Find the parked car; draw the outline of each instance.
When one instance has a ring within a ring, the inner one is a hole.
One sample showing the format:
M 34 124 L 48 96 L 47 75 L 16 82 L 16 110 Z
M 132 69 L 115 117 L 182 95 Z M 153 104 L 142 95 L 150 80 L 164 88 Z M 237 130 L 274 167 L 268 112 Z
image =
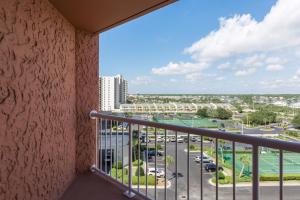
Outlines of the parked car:
M 204 154 L 203 155 L 202 157 L 204 158 L 202 160 L 201 155 L 195 157 L 194 160 L 194 161 L 199 163 L 200 162 L 202 161 L 204 163 L 210 163 L 214 161 L 208 156 Z
M 245 146 L 244 149 L 247 150 L 252 150 L 252 146 Z
M 223 150 L 231 150 L 233 148 L 229 145 L 224 145 L 223 148 Z
M 209 163 L 205 165 L 205 170 L 208 172 L 215 172 L 216 170 L 216 164 L 214 163 Z M 221 171 L 223 171 L 224 170 L 222 166 L 218 166 L 218 170 Z
M 156 169 L 155 171 L 155 168 L 149 168 L 148 171 L 148 176 L 155 176 L 155 173 L 158 178 L 163 178 L 165 175 L 164 170 L 160 169 Z
M 185 143 L 189 142 L 188 141 L 188 138 L 186 137 L 183 138 Z
M 191 137 L 191 139 L 189 139 L 193 142 L 196 142 L 197 141 L 197 137 Z
M 184 141 L 184 139 L 179 137 L 178 139 L 177 137 L 177 142 L 179 143 L 183 143 Z
M 176 138 L 175 137 L 171 137 L 170 141 L 172 142 L 176 142 Z
M 164 139 L 160 137 L 157 137 L 157 142 L 164 142 Z
M 157 155 L 159 156 L 163 156 L 163 152 L 161 151 L 157 151 Z
M 155 155 L 155 150 L 149 150 L 148 153 L 148 157 L 156 156 Z M 163 156 L 163 153 L 161 151 L 157 151 L 157 156 Z

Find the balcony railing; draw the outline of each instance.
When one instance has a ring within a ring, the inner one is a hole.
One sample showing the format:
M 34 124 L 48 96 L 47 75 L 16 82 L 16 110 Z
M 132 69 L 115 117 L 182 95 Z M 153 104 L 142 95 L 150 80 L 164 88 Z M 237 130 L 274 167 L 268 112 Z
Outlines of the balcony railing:
M 232 195 L 231 199 L 237 199 L 237 171 L 236 166 L 237 160 L 236 155 L 241 146 L 246 147 L 252 156 L 249 166 L 251 166 L 251 186 L 253 200 L 259 200 L 261 197 L 259 193 L 260 189 L 259 158 L 262 154 L 264 148 L 272 149 L 278 159 L 278 192 L 276 195 L 280 200 L 284 199 L 283 187 L 284 177 L 284 157 L 286 152 L 300 153 L 300 143 L 284 141 L 273 139 L 230 133 L 221 131 L 187 127 L 153 122 L 136 119 L 106 115 L 92 110 L 90 117 L 97 120 L 97 162 L 93 169 L 106 176 L 117 183 L 127 187 L 126 196 L 131 197 L 137 194 L 148 199 L 192 199 L 191 195 L 195 196 L 191 191 L 190 177 L 195 175 L 190 173 L 191 159 L 190 159 L 192 151 L 190 147 L 192 137 L 199 137 L 198 141 L 200 158 L 200 171 L 199 187 L 197 197 L 202 200 L 205 192 L 204 183 L 204 155 L 204 142 L 208 137 L 213 141 L 214 147 L 210 146 L 209 151 L 215 165 L 216 172 L 221 168 L 220 160 L 223 160 L 223 155 L 220 159 L 220 144 L 226 142 L 230 145 L 232 180 L 231 179 Z M 220 173 L 214 173 L 214 178 L 211 182 L 215 189 L 215 199 L 219 199 Z M 179 179 L 184 179 L 178 167 L 179 163 L 184 163 L 186 179 L 186 184 L 179 186 Z M 184 144 L 187 148 L 183 150 L 186 154 L 186 158 L 178 155 L 178 150 L 179 146 Z M 169 154 L 174 156 L 173 163 L 171 158 L 168 158 Z M 168 154 L 167 147 L 169 142 L 170 149 Z M 160 167 L 158 167 L 158 159 L 160 159 Z M 174 165 L 171 171 L 169 165 Z

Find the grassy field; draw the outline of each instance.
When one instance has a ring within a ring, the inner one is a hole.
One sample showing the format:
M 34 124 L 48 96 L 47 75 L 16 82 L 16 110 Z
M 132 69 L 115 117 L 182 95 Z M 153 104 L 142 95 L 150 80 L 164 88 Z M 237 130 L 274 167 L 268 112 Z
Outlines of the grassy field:
M 172 124 L 176 125 L 192 127 L 203 128 L 218 128 L 219 126 L 219 124 L 211 120 L 206 118 L 202 118 L 186 119 L 172 118 L 174 119 L 163 119 L 157 118 L 156 121 L 162 123 Z

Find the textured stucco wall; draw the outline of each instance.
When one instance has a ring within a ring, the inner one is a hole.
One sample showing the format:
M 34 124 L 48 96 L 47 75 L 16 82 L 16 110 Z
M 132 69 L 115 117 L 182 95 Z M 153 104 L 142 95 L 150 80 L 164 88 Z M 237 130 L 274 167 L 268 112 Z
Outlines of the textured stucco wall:
M 99 98 L 98 65 L 98 58 L 99 54 L 98 51 L 99 39 L 98 35 L 89 34 L 83 31 L 78 31 L 77 29 L 76 34 L 76 97 L 77 119 L 76 146 L 76 171 L 80 173 L 84 171 L 89 168 L 93 164 L 95 164 L 96 135 L 95 130 L 95 120 L 91 120 L 88 116 L 89 113 L 92 109 L 97 110 L 99 102 Z
M 76 111 L 76 95 L 75 38 L 75 30 L 47 0 L 0 0 L 0 196 L 0 200 L 21 199 L 39 200 L 44 199 L 57 199 L 75 177 L 75 147 L 76 143 L 75 136 L 77 124 Z

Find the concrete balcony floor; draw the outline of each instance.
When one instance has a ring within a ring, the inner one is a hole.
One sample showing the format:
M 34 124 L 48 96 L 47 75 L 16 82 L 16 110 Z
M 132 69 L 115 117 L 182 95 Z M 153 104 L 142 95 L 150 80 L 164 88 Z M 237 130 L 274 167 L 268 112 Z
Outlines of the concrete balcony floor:
M 123 187 L 110 181 L 106 178 L 103 178 L 102 175 L 98 175 L 93 173 L 87 173 L 78 176 L 64 193 L 60 200 L 116 200 L 129 200 L 129 198 L 125 197 L 123 194 L 126 189 L 126 188 Z M 145 199 L 139 196 L 135 196 L 132 200 L 142 200 Z

